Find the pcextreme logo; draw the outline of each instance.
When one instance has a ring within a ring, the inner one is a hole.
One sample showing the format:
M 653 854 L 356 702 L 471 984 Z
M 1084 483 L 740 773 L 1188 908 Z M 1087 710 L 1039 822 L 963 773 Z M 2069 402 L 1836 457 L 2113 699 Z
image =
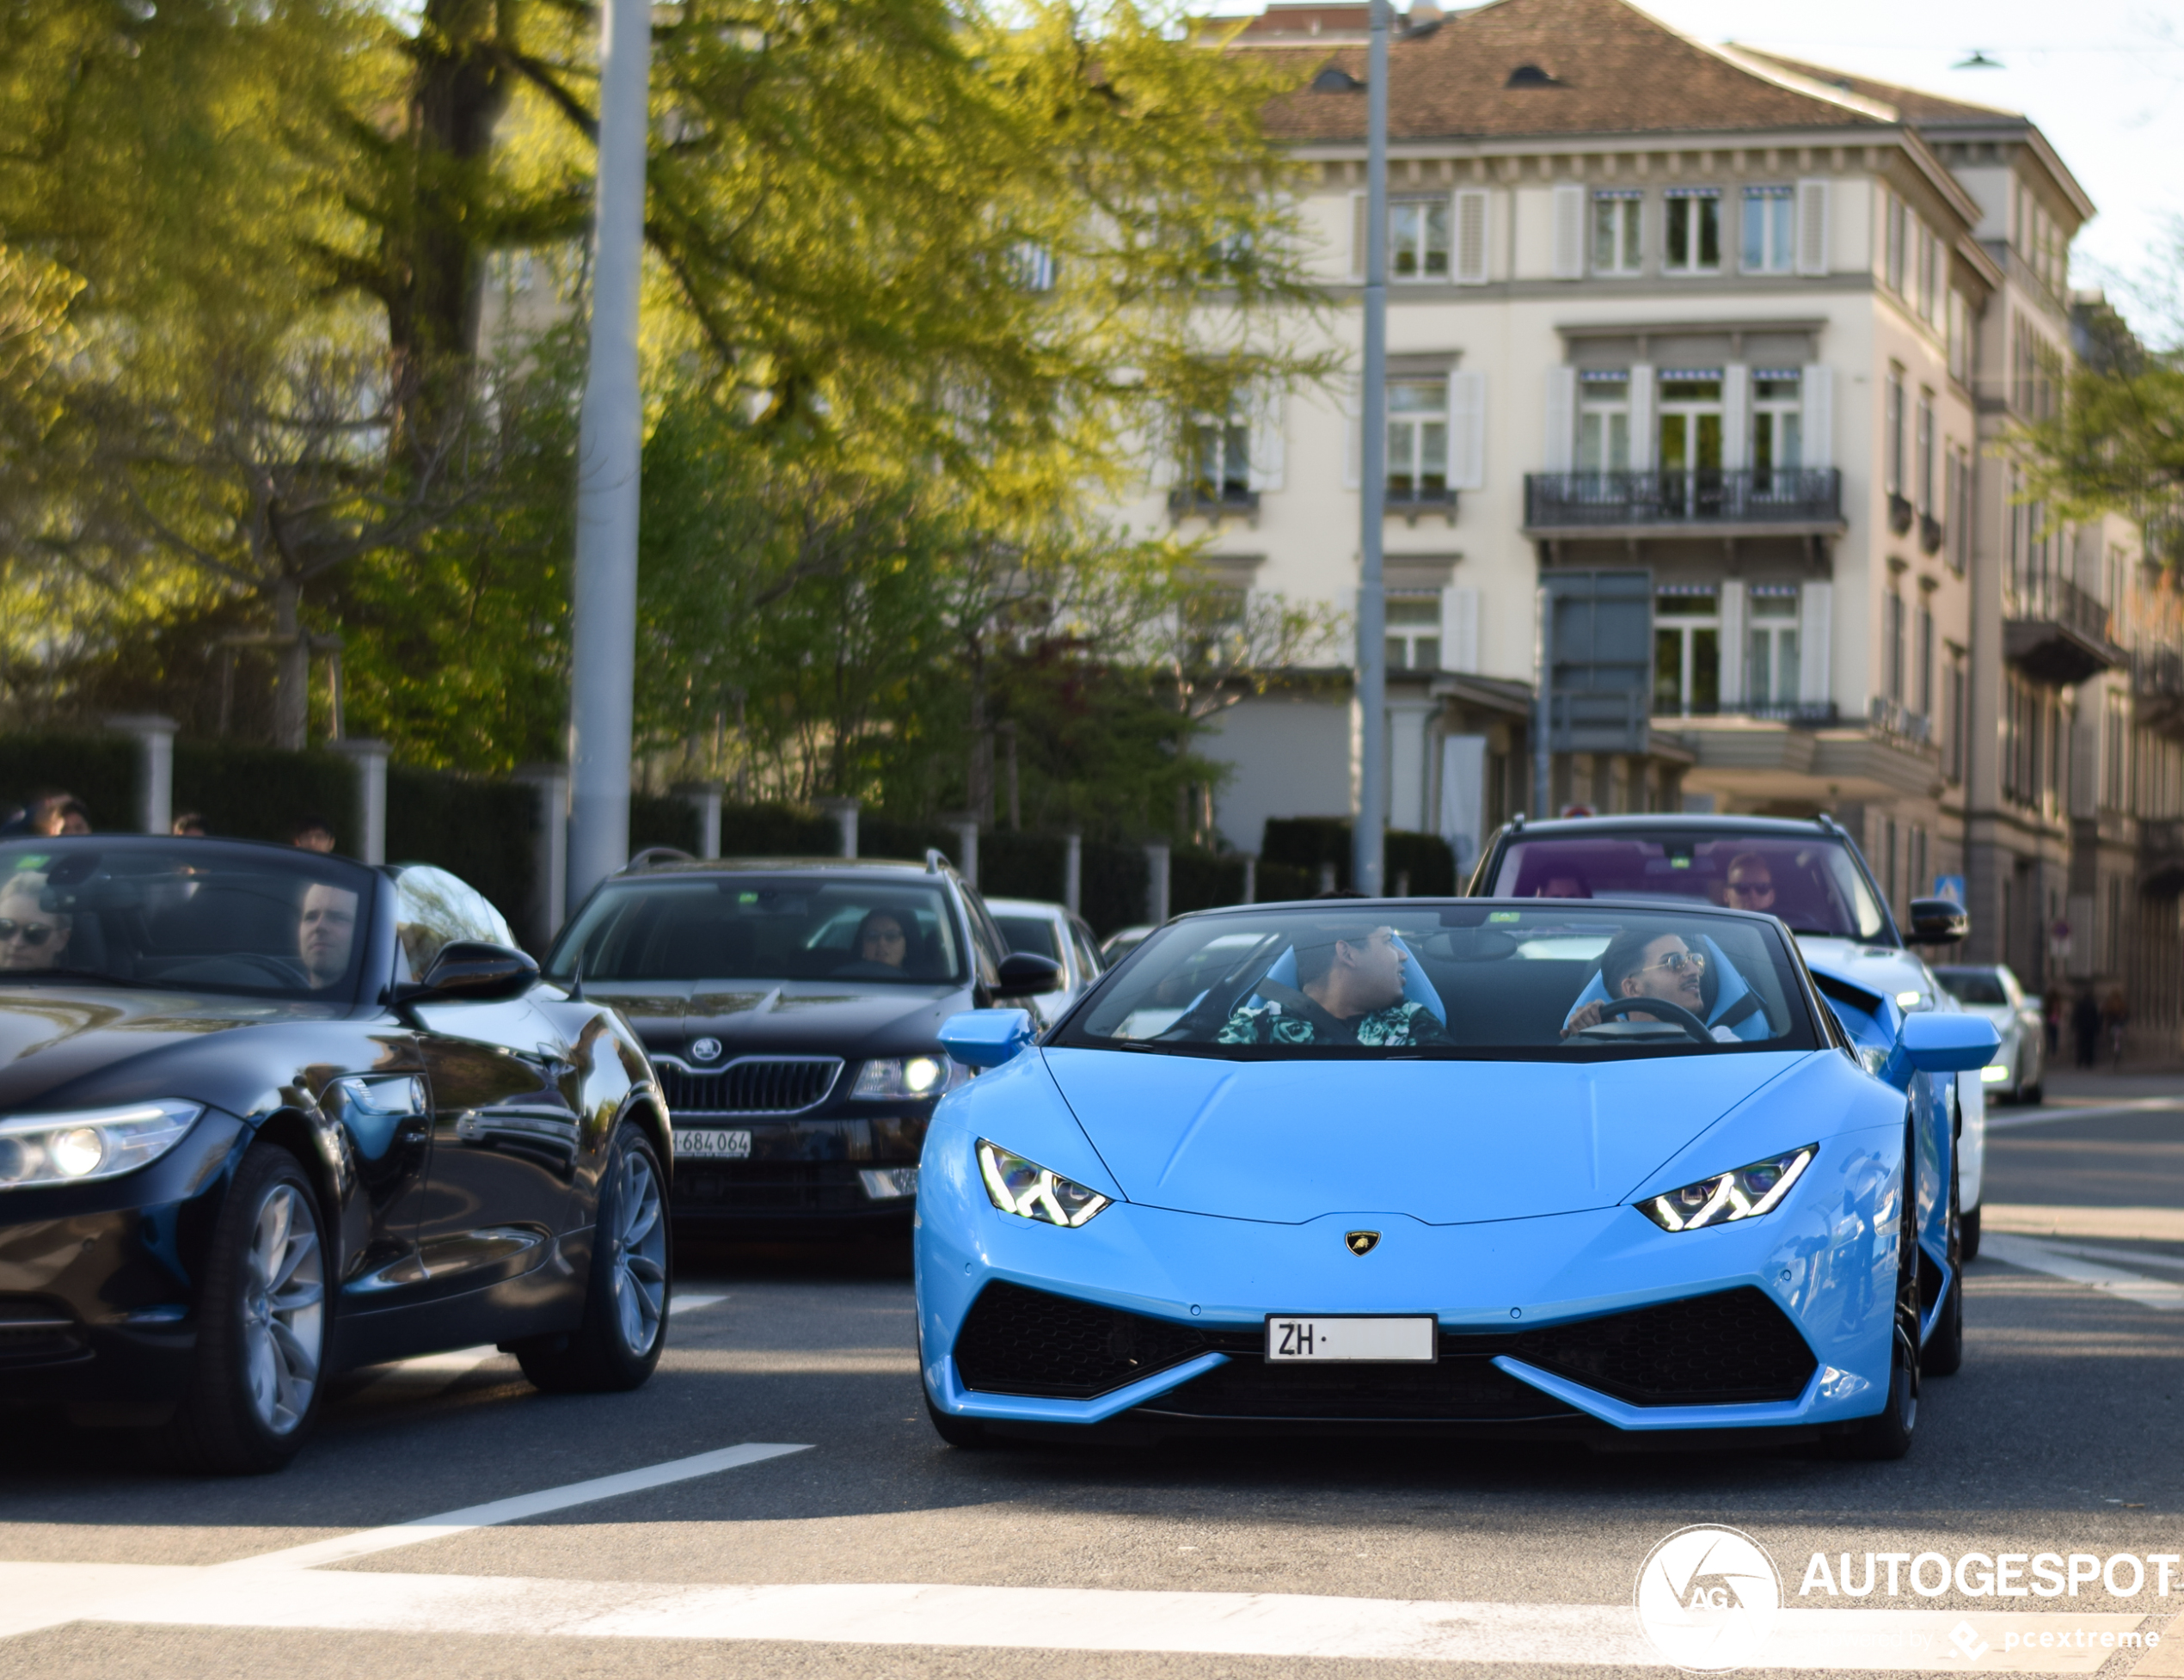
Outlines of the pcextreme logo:
M 1752 1663 L 1775 1625 L 1783 1601 L 1781 1578 L 1770 1555 L 1755 1540 L 1738 1530 L 1698 1524 L 1676 1531 L 1652 1548 L 1640 1571 L 1634 1596 L 1638 1618 L 1648 1639 L 1668 1661 L 1682 1670 L 1722 1672 Z

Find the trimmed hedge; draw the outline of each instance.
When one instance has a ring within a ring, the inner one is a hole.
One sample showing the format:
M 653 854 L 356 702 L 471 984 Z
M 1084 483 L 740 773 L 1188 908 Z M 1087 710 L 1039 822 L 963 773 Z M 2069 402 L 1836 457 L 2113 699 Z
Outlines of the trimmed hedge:
M 388 769 L 386 855 L 390 862 L 426 862 L 449 870 L 485 894 L 518 931 L 527 927 L 538 890 L 536 868 L 538 799 L 533 788 L 522 783 L 391 765 Z
M 667 846 L 696 855 L 701 838 L 697 811 L 690 802 L 677 795 L 655 795 L 631 794 L 629 820 L 629 845 L 631 856 L 650 847 Z
M 292 752 L 255 745 L 179 741 L 175 745 L 174 812 L 201 812 L 210 833 L 285 843 L 299 818 L 316 815 L 332 825 L 338 849 L 347 852 L 357 843 L 359 825 L 355 768 L 350 760 L 329 751 Z M 390 769 L 390 822 L 396 802 Z
M 1317 892 L 1321 865 L 1333 864 L 1338 889 L 1351 886 L 1351 822 L 1345 818 L 1268 819 L 1263 830 L 1261 898 L 1275 897 L 1266 878 L 1269 864 L 1302 872 L 1310 883 L 1302 897 Z M 1411 896 L 1451 897 L 1457 891 L 1456 859 L 1451 847 L 1435 835 L 1390 829 L 1385 836 L 1383 863 L 1387 890 L 1392 893 L 1402 877 L 1408 873 Z
M 95 828 L 113 830 L 132 829 L 136 820 L 137 750 L 133 739 L 117 733 L 83 734 L 55 733 L 0 738 L 0 820 L 8 817 L 35 794 L 52 788 L 69 792 L 85 803 Z

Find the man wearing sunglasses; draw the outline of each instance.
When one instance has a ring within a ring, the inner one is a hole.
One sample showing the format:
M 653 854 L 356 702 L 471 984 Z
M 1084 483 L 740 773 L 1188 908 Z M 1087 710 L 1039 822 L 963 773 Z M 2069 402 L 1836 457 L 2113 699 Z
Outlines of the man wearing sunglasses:
M 1653 935 L 1643 929 L 1624 929 L 1610 944 L 1601 957 L 1601 979 L 1610 997 L 1658 997 L 1704 1020 L 1705 1015 L 1702 985 L 1707 960 L 1704 952 L 1691 948 L 1681 936 L 1672 934 Z M 1604 1006 L 1596 1001 L 1573 1012 L 1561 1031 L 1566 1039 L 1600 1022 Z M 1719 1042 L 1739 1043 L 1736 1034 L 1726 1026 L 1711 1027 L 1710 1034 Z M 1640 1010 L 1622 1018 L 1653 1021 L 1660 1018 Z
M 42 910 L 40 901 L 44 876 L 18 874 L 0 887 L 0 970 L 16 972 L 52 969 L 59 966 L 73 926 L 70 917 Z

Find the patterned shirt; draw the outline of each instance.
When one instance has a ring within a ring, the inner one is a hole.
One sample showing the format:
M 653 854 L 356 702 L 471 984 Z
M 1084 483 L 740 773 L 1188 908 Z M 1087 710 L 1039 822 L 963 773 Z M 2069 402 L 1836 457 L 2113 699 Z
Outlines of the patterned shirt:
M 1380 1009 L 1343 1021 L 1315 1006 L 1301 1010 L 1273 1000 L 1255 1007 L 1248 1003 L 1240 1006 L 1219 1029 L 1216 1042 L 1226 1044 L 1289 1045 L 1353 1045 L 1370 1047 L 1401 1047 L 1446 1045 L 1453 1043 L 1442 1023 L 1424 1004 L 1406 998 Z

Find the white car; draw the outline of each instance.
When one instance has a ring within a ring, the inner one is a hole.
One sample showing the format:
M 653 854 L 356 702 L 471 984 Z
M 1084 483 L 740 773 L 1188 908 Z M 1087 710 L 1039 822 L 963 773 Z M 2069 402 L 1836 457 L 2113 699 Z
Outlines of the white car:
M 1066 981 L 1061 989 L 1026 1000 L 1044 1028 L 1060 1018 L 1105 966 L 1091 928 L 1062 904 L 1025 899 L 988 898 L 984 901 L 1012 952 L 1028 952 L 1063 964 Z
M 1983 1015 L 1994 1023 L 2003 1044 L 1993 1062 L 1979 1071 L 1983 1081 L 1999 1101 L 2042 1102 L 2046 1052 L 2045 1025 L 2038 1000 L 2028 995 L 2012 970 L 2007 965 L 1936 966 L 1935 975 L 1967 1011 Z

